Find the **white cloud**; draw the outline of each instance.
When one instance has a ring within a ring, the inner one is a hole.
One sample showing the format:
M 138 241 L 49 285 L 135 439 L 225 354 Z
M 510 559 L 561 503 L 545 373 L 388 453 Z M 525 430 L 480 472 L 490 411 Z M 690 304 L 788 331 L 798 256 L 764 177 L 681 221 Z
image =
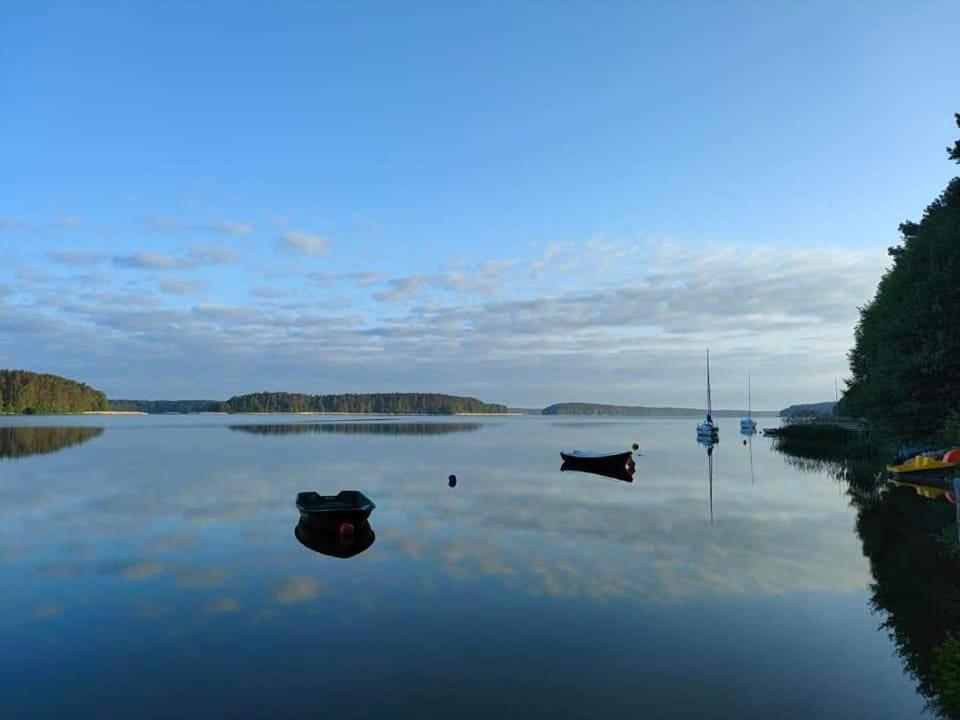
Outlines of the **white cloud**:
M 266 285 L 258 285 L 251 290 L 251 294 L 257 297 L 265 299 L 275 299 L 287 297 L 290 295 L 290 291 L 277 287 Z
M 251 234 L 254 229 L 253 225 L 245 222 L 225 221 L 206 223 L 192 223 L 179 221 L 168 217 L 157 217 L 148 221 L 147 226 L 151 229 L 159 231 L 177 232 L 186 231 L 198 231 L 239 237 Z
M 178 263 L 177 259 L 164 253 L 151 251 L 140 251 L 130 255 L 118 256 L 114 256 L 113 261 L 114 265 L 121 268 L 138 269 L 149 269 L 153 270 L 164 269 L 172 269 L 178 267 Z
M 49 254 L 50 259 L 57 264 L 72 266 L 85 266 L 97 264 L 107 259 L 108 256 L 102 253 L 90 252 L 62 251 L 54 251 Z
M 200 280 L 166 278 L 161 278 L 157 280 L 157 285 L 160 290 L 165 293 L 175 295 L 193 295 L 202 292 L 204 288 L 204 284 Z
M 208 266 L 234 264 L 237 260 L 237 254 L 234 249 L 217 245 L 207 245 L 202 244 L 194 246 L 184 254 L 175 256 L 164 252 L 152 251 L 140 251 L 129 255 L 113 256 L 112 261 L 117 268 L 147 270 L 160 270 L 187 269 Z
M 245 268 L 227 266 L 236 259 L 232 247 L 200 246 L 179 253 L 143 252 L 113 258 L 114 266 L 174 275 L 145 277 L 102 270 L 97 278 L 82 282 L 20 266 L 0 307 L 0 363 L 46 366 L 50 357 L 59 357 L 65 374 L 135 394 L 223 396 L 259 388 L 264 377 L 283 376 L 289 388 L 302 391 L 416 389 L 474 393 L 488 400 L 532 405 L 578 399 L 635 404 L 698 404 L 703 347 L 710 345 L 717 368 L 714 400 L 720 408 L 743 405 L 740 369 L 753 369 L 756 406 L 778 408 L 794 401 L 816 401 L 832 395 L 833 377 L 844 375 L 858 307 L 871 297 L 888 258 L 883 254 L 824 248 L 800 250 L 722 246 L 704 251 L 677 243 L 641 244 L 594 240 L 523 261 L 493 259 L 460 263 L 454 270 L 389 277 L 377 271 L 328 271 L 298 275 L 316 283 L 309 291 L 292 289 L 297 301 L 265 303 L 260 298 L 282 298 L 288 286 L 255 284 Z M 206 280 L 204 303 L 187 308 L 180 297 L 201 291 L 199 273 L 186 279 L 171 271 L 221 265 L 216 284 Z M 171 361 L 191 368 L 188 379 L 167 377 Z M 59 253 L 61 263 L 85 264 L 96 257 Z M 530 283 L 530 272 L 549 255 L 542 282 Z M 379 290 L 359 299 L 349 286 Z M 68 282 L 82 292 L 62 293 Z M 569 387 L 578 387 L 577 397 L 567 396 Z M 577 257 L 577 270 L 564 268 Z
M 278 241 L 277 247 L 278 251 L 298 254 L 312 256 L 320 254 L 327 250 L 329 243 L 324 237 L 318 234 L 314 234 L 292 231 L 281 235 Z
M 213 224 L 206 227 L 213 232 L 233 236 L 246 236 L 253 232 L 253 226 L 248 223 L 243 223 L 227 221 Z
M 226 597 L 222 597 L 214 600 L 207 605 L 206 609 L 206 613 L 211 614 L 222 614 L 239 612 L 240 608 L 239 604 L 234 598 Z
M 374 299 L 381 302 L 406 302 L 416 297 L 419 292 L 425 288 L 428 282 L 428 278 L 423 275 L 412 275 L 403 277 L 391 279 L 389 282 L 390 290 L 379 292 L 373 295 Z
M 275 586 L 272 596 L 275 603 L 282 605 L 293 605 L 313 598 L 319 595 L 321 591 L 321 587 L 317 580 L 308 576 L 296 576 L 282 582 Z
M 59 227 L 66 228 L 75 228 L 80 226 L 84 223 L 81 217 L 74 215 L 61 215 L 56 219 L 56 223 Z

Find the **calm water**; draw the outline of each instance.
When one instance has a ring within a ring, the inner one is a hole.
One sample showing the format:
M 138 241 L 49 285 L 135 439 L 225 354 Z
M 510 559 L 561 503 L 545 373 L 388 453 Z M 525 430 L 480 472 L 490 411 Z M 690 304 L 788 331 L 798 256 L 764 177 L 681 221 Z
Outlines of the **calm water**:
M 744 448 L 734 420 L 721 420 L 721 444 L 713 453 L 712 508 L 707 454 L 694 440 L 694 420 L 594 420 L 547 418 L 331 420 L 295 418 L 138 417 L 6 419 L 0 431 L 0 703 L 1 717 L 483 717 L 503 717 L 910 718 L 921 716 L 925 704 L 871 605 L 871 570 L 855 528 L 857 513 L 842 485 L 822 471 L 796 469 L 757 436 Z M 372 546 L 349 560 L 327 556 L 304 547 L 295 536 L 295 494 L 304 488 L 333 493 L 342 488 L 360 488 L 375 500 Z M 634 440 L 642 446 L 634 483 L 559 470 L 561 448 L 625 448 Z M 78 429 L 10 430 L 39 423 Z

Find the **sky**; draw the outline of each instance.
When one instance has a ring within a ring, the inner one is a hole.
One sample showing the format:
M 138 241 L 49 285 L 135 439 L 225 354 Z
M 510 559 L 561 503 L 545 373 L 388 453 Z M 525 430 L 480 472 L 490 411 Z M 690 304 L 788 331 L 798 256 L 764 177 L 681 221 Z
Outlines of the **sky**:
M 0 40 L 0 366 L 59 373 L 89 383 L 115 398 L 220 398 L 267 389 L 312 393 L 435 390 L 531 408 L 562 401 L 703 406 L 705 349 L 710 347 L 715 407 L 744 407 L 750 371 L 755 409 L 833 399 L 834 379 L 844 377 L 858 307 L 871 299 L 902 220 L 917 218 L 957 171 L 944 152 L 957 136 L 956 48 L 960 6 L 949 2 L 407 3 L 25 2 L 4 11 Z

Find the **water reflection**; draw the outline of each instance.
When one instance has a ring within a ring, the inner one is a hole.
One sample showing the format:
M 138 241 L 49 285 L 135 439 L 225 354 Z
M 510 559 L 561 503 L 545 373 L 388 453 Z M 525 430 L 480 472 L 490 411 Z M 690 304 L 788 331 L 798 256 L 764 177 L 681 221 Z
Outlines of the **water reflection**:
M 798 455 L 787 455 L 788 463 L 806 470 L 828 470 L 845 491 L 856 512 L 856 529 L 873 576 L 870 603 L 871 609 L 885 618 L 881 624 L 895 643 L 905 670 L 917 681 L 917 688 L 931 711 L 943 718 L 960 718 L 960 645 L 951 634 L 960 624 L 960 513 L 954 505 L 952 480 L 931 478 L 882 482 L 883 460 L 865 446 L 843 449 L 828 445 L 818 448 L 813 445 L 779 440 L 776 446 L 781 452 L 793 451 Z
M 748 449 L 751 485 L 755 485 L 755 478 L 754 463 L 752 443 L 753 437 L 756 433 L 756 429 L 752 429 L 748 430 L 741 430 L 741 436 L 744 438 L 743 443 Z
M 633 483 L 635 471 L 632 467 L 625 466 L 621 467 L 612 465 L 601 465 L 586 463 L 578 463 L 574 461 L 564 461 L 560 468 L 562 472 L 566 472 L 570 471 L 598 475 L 618 480 L 624 482 Z
M 470 422 L 404 422 L 400 423 L 380 422 L 375 423 L 365 422 L 333 422 L 329 423 L 265 424 L 242 424 L 229 426 L 229 430 L 259 435 L 288 435 L 313 434 L 353 434 L 391 435 L 395 436 L 406 435 L 420 436 L 429 435 L 442 435 L 476 431 L 483 427 L 482 423 Z
M 105 428 L 99 427 L 0 427 L 0 459 L 16 459 L 41 454 L 55 453 L 66 448 L 84 443 L 103 434 Z
M 309 526 L 302 522 L 298 522 L 294 532 L 295 536 L 300 543 L 311 550 L 320 554 L 340 558 L 351 558 L 369 549 L 375 541 L 376 537 L 369 523 L 365 521 L 362 525 L 358 526 L 351 535 L 343 535 L 336 529 L 320 529 Z
M 237 418 L 224 418 L 216 430 L 196 428 L 195 421 L 164 418 L 157 432 L 120 432 L 124 420 L 107 418 L 108 433 L 90 448 L 94 461 L 53 468 L 41 458 L 0 476 L 0 633 L 17 652 L 0 671 L 24 690 L 4 707 L 10 717 L 97 717 L 98 701 L 88 690 L 121 675 L 124 682 L 111 702 L 117 714 L 132 716 L 186 678 L 194 665 L 217 673 L 214 681 L 239 687 L 207 714 L 241 715 L 258 702 L 273 714 L 302 714 L 303 708 L 276 705 L 316 680 L 317 647 L 336 648 L 336 662 L 324 663 L 330 714 L 350 715 L 356 708 L 356 677 L 378 691 L 365 699 L 373 716 L 418 717 L 426 698 L 448 691 L 456 717 L 485 717 L 499 710 L 481 701 L 497 696 L 517 707 L 546 702 L 543 714 L 588 716 L 600 701 L 628 717 L 645 708 L 654 716 L 768 718 L 786 706 L 804 717 L 917 717 L 915 695 L 865 607 L 868 566 L 852 529 L 852 511 L 819 476 L 803 477 L 774 454 L 758 451 L 755 463 L 772 480 L 753 489 L 746 480 L 746 453 L 727 451 L 723 462 L 692 446 L 683 421 L 639 421 L 650 470 L 639 484 L 556 474 L 555 448 L 568 438 L 548 421 L 521 419 L 486 424 L 485 433 L 391 441 L 386 451 L 370 452 L 371 442 L 338 442 L 337 452 L 317 453 L 324 439 L 309 434 L 259 443 L 241 432 L 222 431 Z M 291 499 L 302 487 L 334 488 L 360 486 L 379 502 L 376 535 L 355 531 L 351 546 L 332 536 L 297 532 Z M 713 457 L 725 495 L 721 524 L 704 523 L 704 472 Z M 173 697 L 171 713 L 205 710 L 204 697 Z M 575 435 L 590 446 L 610 442 L 603 423 Z M 131 665 L 139 645 L 154 647 L 165 662 Z M 552 690 L 562 684 L 586 699 L 572 708 Z M 472 678 L 467 695 L 444 668 Z M 689 678 L 704 663 L 714 669 L 692 685 Z M 346 563 L 313 554 L 362 558 Z M 460 478 L 456 491 L 447 488 L 452 471 Z M 58 677 L 57 693 L 44 692 Z
M 701 436 L 698 435 L 697 442 L 704 447 L 706 451 L 707 461 L 708 488 L 710 524 L 714 525 L 713 490 L 713 454 L 714 448 L 718 441 L 715 437 Z

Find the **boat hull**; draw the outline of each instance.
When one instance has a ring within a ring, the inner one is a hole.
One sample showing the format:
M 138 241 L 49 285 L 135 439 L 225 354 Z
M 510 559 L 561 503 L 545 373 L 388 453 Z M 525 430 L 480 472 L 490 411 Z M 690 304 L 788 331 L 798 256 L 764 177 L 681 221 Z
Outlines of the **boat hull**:
M 945 462 L 934 457 L 922 456 L 918 456 L 907 462 L 899 465 L 888 465 L 886 470 L 897 475 L 928 474 L 943 474 L 953 470 L 959 464 L 952 462 Z
M 366 522 L 375 507 L 374 502 L 358 491 L 342 491 L 336 496 L 321 496 L 314 492 L 303 492 L 298 494 L 296 503 L 300 516 L 301 524 L 318 529 L 338 528 L 344 523 L 349 523 L 357 527 Z

